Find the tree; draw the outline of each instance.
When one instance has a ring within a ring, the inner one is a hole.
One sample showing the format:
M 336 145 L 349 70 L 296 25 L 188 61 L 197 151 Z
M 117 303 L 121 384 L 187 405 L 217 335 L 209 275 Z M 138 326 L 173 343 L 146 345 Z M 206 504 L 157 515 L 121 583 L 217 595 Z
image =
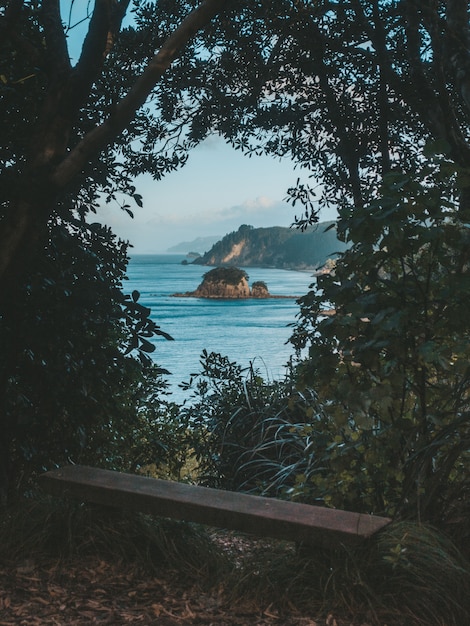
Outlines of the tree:
M 165 16 L 156 21 L 152 5 L 141 4 L 135 15 L 137 27 L 126 30 L 108 55 L 107 34 L 117 32 L 128 3 L 97 0 L 80 60 L 73 70 L 68 61 L 57 1 L 48 0 L 39 3 L 11 1 L 3 11 L 4 28 L 2 42 L 16 74 L 0 71 L 11 128 L 24 128 L 13 142 L 14 132 L 6 134 L 2 179 L 5 183 L 0 238 L 0 293 L 3 321 L 13 329 L 15 286 L 26 273 L 32 257 L 47 238 L 47 223 L 52 211 L 86 213 L 103 190 L 111 200 L 126 191 L 139 203 L 131 177 L 150 169 L 156 177 L 185 161 L 186 150 L 212 132 L 218 132 L 240 150 L 292 157 L 322 184 L 318 203 L 310 186 L 300 181 L 288 193 L 293 203 L 301 203 L 304 208 L 297 222 L 302 226 L 316 219 L 317 208 L 326 202 L 340 207 L 339 235 L 355 244 L 365 235 L 372 249 L 387 235 L 388 222 L 400 217 L 393 228 L 410 227 L 403 211 L 382 212 L 382 235 L 372 214 L 375 200 L 388 196 L 380 191 L 384 178 L 396 170 L 416 181 L 414 166 L 427 160 L 422 148 L 430 137 L 445 143 L 448 157 L 461 168 L 469 168 L 468 124 L 469 46 L 468 5 L 462 0 L 439 2 L 357 0 L 342 2 L 284 0 L 226 3 L 206 0 L 176 30 L 183 8 L 194 6 L 194 2 L 158 3 Z M 452 208 L 452 221 L 460 234 L 468 220 L 468 177 L 458 176 L 459 204 Z M 225 13 L 189 45 L 167 75 L 165 69 L 198 27 L 205 26 L 224 4 Z M 303 308 L 307 342 L 315 344 L 315 309 Z M 153 95 L 152 108 L 137 113 L 158 79 L 160 87 Z M 346 294 L 350 268 L 346 260 L 343 289 L 335 295 Z M 28 108 L 19 105 L 24 87 L 31 95 Z M 415 265 L 417 273 L 432 265 L 430 260 Z M 160 49 L 156 56 L 149 61 L 149 46 Z M 28 114 L 24 127 L 18 121 L 25 110 Z M 420 241 L 418 258 L 427 259 Z M 131 89 L 135 73 L 146 67 Z M 341 259 L 335 274 L 342 277 Z M 455 299 L 462 298 L 465 281 Z M 418 230 L 415 236 L 424 237 L 425 229 Z M 387 321 L 377 313 L 376 323 Z M 439 215 L 446 220 L 445 204 Z
M 143 130 L 143 118 L 136 115 L 159 80 L 190 39 L 224 7 L 222 0 L 205 0 L 190 13 L 173 32 L 166 33 L 167 24 L 163 24 L 156 43 L 160 43 L 158 52 L 150 58 L 140 76 L 133 75 L 133 83 L 124 96 L 119 88 L 108 98 L 99 89 L 99 79 L 105 72 L 107 58 L 113 61 L 112 50 L 130 1 L 96 0 L 79 60 L 75 67 L 71 66 L 58 0 L 48 0 L 38 3 L 12 0 L 3 9 L 1 30 L 5 64 L 2 74 L 5 109 L 1 112 L 9 116 L 15 129 L 20 129 L 22 141 L 16 140 L 6 144 L 0 175 L 7 180 L 8 196 L 2 200 L 3 213 L 0 235 L 0 290 L 2 301 L 7 298 L 7 286 L 21 277 L 32 256 L 45 241 L 48 218 L 54 210 L 72 208 L 81 209 L 95 199 L 97 189 L 108 190 L 111 194 L 117 190 L 132 191 L 132 185 L 115 153 L 115 141 L 122 145 Z M 159 126 L 155 118 L 147 115 L 148 127 L 145 140 L 154 143 Z M 18 102 L 34 80 L 32 91 L 39 99 L 27 108 Z M 18 122 L 19 112 L 28 114 L 24 124 Z M 100 108 L 88 117 L 97 104 Z M 127 42 L 135 34 L 131 29 Z M 152 42 L 148 42 L 147 55 Z M 102 166 L 96 165 L 100 157 Z
M 355 216 L 351 248 L 344 253 L 332 272 L 318 277 L 318 288 L 300 300 L 301 312 L 292 340 L 299 349 L 308 346 L 308 356 L 299 369 L 301 384 L 313 384 L 326 404 L 325 409 L 334 419 L 336 431 L 331 433 L 331 445 L 325 457 L 334 473 L 322 486 L 332 503 L 346 502 L 348 506 L 395 515 L 409 516 L 442 524 L 459 508 L 466 509 L 470 487 L 467 469 L 470 447 L 470 370 L 468 361 L 470 336 L 466 306 L 469 289 L 469 228 L 461 223 L 456 199 L 455 166 L 449 161 L 430 161 L 414 173 L 390 173 L 385 178 L 381 195 Z M 329 302 L 335 309 L 334 315 L 324 316 L 324 302 Z
M 467 3 L 462 0 L 432 2 L 375 0 L 350 0 L 346 2 L 277 0 L 273 2 L 258 1 L 233 4 L 206 39 L 207 54 L 216 49 L 219 53 L 213 63 L 194 67 L 192 85 L 206 87 L 192 91 L 192 106 L 199 111 L 192 117 L 190 138 L 197 141 L 215 129 L 236 147 L 250 154 L 262 153 L 292 158 L 314 179 L 317 191 L 301 180 L 290 192 L 291 199 L 304 203 L 308 215 L 298 215 L 301 221 L 313 216 L 323 204 L 363 207 L 377 192 L 382 176 L 397 164 L 405 171 L 419 159 L 425 142 L 431 139 L 445 141 L 455 162 L 464 168 L 470 166 L 469 133 L 469 23 Z
M 14 347 L 11 352 L 2 354 L 8 378 L 3 389 L 2 466 L 7 471 L 10 495 L 24 492 L 38 471 L 70 462 L 97 463 L 128 470 L 132 465 L 127 455 L 132 447 L 136 456 L 142 453 L 132 441 L 132 434 L 138 423 L 143 427 L 146 420 L 148 399 L 159 394 L 160 413 L 164 412 L 166 404 L 162 399 L 164 383 L 145 351 L 155 347 L 147 345 L 148 337 L 161 332 L 149 318 L 150 311 L 138 303 L 137 293 L 125 297 L 121 291 L 127 265 L 127 245 L 121 242 L 118 246 L 110 230 L 95 223 L 84 228 L 80 220 L 75 224 L 57 219 L 51 226 L 49 246 L 36 259 L 36 267 L 28 274 L 26 284 L 17 293 L 15 327 L 0 324 L 0 345 Z
M 78 62 L 72 66 L 58 0 L 10 0 L 0 4 L 0 113 L 4 124 L 0 152 L 0 321 L 2 341 L 2 358 L 0 374 L 1 417 L 0 460 L 0 492 L 6 494 L 12 445 L 20 445 L 16 436 L 26 424 L 30 427 L 23 444 L 47 416 L 47 401 L 55 404 L 50 427 L 78 429 L 84 424 L 75 418 L 61 423 L 56 411 L 60 399 L 73 403 L 69 392 L 70 374 L 81 379 L 81 390 L 94 378 L 92 402 L 110 408 L 102 396 L 106 386 L 95 383 L 102 376 L 112 389 L 119 371 L 131 390 L 140 384 L 131 371 L 135 364 L 123 357 L 118 348 L 121 342 L 141 351 L 149 348 L 147 338 L 159 330 L 137 301 L 138 295 L 126 300 L 117 288 L 125 263 L 125 247 L 108 233 L 93 233 L 84 219 L 101 198 L 118 202 L 124 193 L 141 205 L 132 176 L 148 170 L 157 178 L 184 163 L 185 153 L 176 145 L 181 128 L 165 124 L 165 109 L 172 98 L 159 83 L 174 60 L 224 6 L 222 0 L 205 0 L 199 4 L 181 2 L 176 20 L 165 19 L 165 3 L 145 4 L 141 10 L 154 20 L 153 28 L 143 32 L 138 25 L 122 30 L 122 25 L 130 0 L 96 0 Z M 64 387 L 46 391 L 35 382 L 51 380 L 58 371 Z M 155 86 L 161 87 L 152 96 L 154 108 L 142 108 Z M 92 349 L 103 349 L 102 359 L 91 356 Z M 45 369 L 36 381 L 31 377 L 40 371 L 41 357 Z M 76 407 L 89 407 L 82 394 Z M 79 307 L 71 312 L 68 307 L 75 298 Z M 61 369 L 70 360 L 70 372 Z M 66 325 L 69 314 L 74 324 Z M 48 327 L 44 336 L 35 335 Z M 123 201 L 122 209 L 132 212 Z M 31 313 L 36 306 L 41 314 Z

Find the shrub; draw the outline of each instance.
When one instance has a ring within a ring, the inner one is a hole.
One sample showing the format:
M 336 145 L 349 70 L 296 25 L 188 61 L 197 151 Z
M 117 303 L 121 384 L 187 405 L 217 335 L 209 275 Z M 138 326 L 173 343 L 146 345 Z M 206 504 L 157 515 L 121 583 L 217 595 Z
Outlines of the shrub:
M 17 300 L 8 303 L 0 316 L 0 341 L 3 348 L 0 381 L 3 391 L 0 395 L 1 430 L 0 437 L 0 493 L 5 497 L 9 477 L 11 496 L 27 486 L 30 477 L 43 470 L 70 462 L 96 462 L 103 466 L 126 468 L 131 463 L 130 452 L 136 450 L 136 434 L 143 421 L 157 419 L 149 414 L 149 399 L 153 398 L 159 420 L 171 407 L 165 402 L 157 409 L 159 398 L 164 398 L 166 386 L 159 369 L 146 354 L 155 348 L 149 341 L 150 337 L 163 333 L 150 318 L 150 310 L 140 304 L 137 291 L 128 296 L 121 292 L 128 260 L 126 244 L 117 240 L 108 229 L 97 224 L 89 225 L 78 219 L 65 222 L 57 217 L 50 225 L 50 241 L 24 285 L 18 285 Z
M 386 176 L 380 195 L 365 208 L 343 213 L 341 224 L 343 236 L 353 245 L 337 261 L 334 271 L 319 277 L 317 287 L 300 300 L 301 312 L 292 340 L 298 349 L 308 347 L 308 356 L 297 369 L 301 386 L 315 386 L 335 427 L 328 454 L 331 473 L 324 486 L 313 476 L 314 486 L 330 493 L 331 505 L 340 506 L 342 502 L 359 510 L 428 521 L 437 525 L 468 515 L 470 487 L 468 468 L 470 457 L 470 344 L 468 315 L 470 220 L 467 209 L 457 203 L 458 189 L 468 175 L 443 158 L 431 159 L 415 172 L 393 172 Z M 335 315 L 323 315 L 325 301 L 335 310 Z

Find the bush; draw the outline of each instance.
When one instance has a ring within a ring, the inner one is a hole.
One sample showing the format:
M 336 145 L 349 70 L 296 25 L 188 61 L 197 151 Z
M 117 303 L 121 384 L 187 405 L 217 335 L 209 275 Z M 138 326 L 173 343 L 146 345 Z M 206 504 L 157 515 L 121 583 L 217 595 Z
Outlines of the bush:
M 203 352 L 201 363 L 203 371 L 185 387 L 194 390 L 192 401 L 180 411 L 184 419 L 191 427 L 194 439 L 193 445 L 199 465 L 199 480 L 205 484 L 226 489 L 249 491 L 282 497 L 309 499 L 299 483 L 299 476 L 320 470 L 314 450 L 325 438 L 326 418 L 314 392 L 310 390 L 303 393 L 295 391 L 290 370 L 286 370 L 286 379 L 267 383 L 253 366 L 244 370 L 237 364 L 218 354 Z
M 247 381 L 242 367 L 219 354 L 204 351 L 201 356 L 201 372 L 191 377 L 190 381 L 181 385 L 184 390 L 191 391 L 189 402 L 181 408 L 181 416 L 191 429 L 194 454 L 198 464 L 198 481 L 209 486 L 237 490 L 241 485 L 237 472 L 240 451 L 239 444 L 250 430 L 251 426 L 250 410 L 247 403 L 246 388 L 256 381 L 253 370 L 250 375 L 251 383 Z
M 346 426 L 338 424 L 332 402 L 321 403 L 315 391 L 307 387 L 300 391 L 295 389 L 295 372 L 289 370 L 284 381 L 266 382 L 252 366 L 246 370 L 218 354 L 202 353 L 202 372 L 186 386 L 193 391 L 192 402 L 182 408 L 181 414 L 191 431 L 193 447 L 198 464 L 197 471 L 198 479 L 205 485 L 232 490 L 239 490 L 353 511 L 393 516 L 403 494 L 403 484 L 410 469 L 397 454 L 402 433 L 389 427 L 372 430 L 360 428 L 351 420 Z M 441 486 L 440 498 L 446 497 L 449 507 L 438 521 L 439 529 L 452 538 L 468 557 L 468 491 L 456 492 L 457 486 L 464 486 L 467 474 L 461 456 L 450 479 L 456 482 Z
M 397 516 L 440 525 L 456 518 L 465 519 L 470 509 L 470 480 L 468 469 L 470 458 L 470 343 L 468 318 L 470 219 L 467 208 L 458 204 L 458 191 L 469 172 L 457 171 L 454 165 L 440 157 L 428 161 L 414 172 L 392 172 L 386 176 L 379 196 L 363 209 L 344 210 L 340 224 L 342 236 L 353 245 L 337 261 L 334 271 L 318 278 L 316 288 L 300 300 L 302 310 L 292 339 L 297 348 L 308 348 L 308 358 L 297 368 L 301 385 L 315 387 L 334 426 L 327 458 L 331 471 L 326 483 L 313 477 L 314 487 L 330 493 L 331 505 L 353 507 L 360 511 Z M 335 315 L 323 315 L 325 301 L 335 311 Z
M 158 367 L 154 365 L 146 353 L 154 349 L 148 338 L 163 333 L 149 317 L 150 311 L 138 302 L 139 293 L 126 296 L 121 292 L 128 260 L 126 244 L 117 240 L 108 229 L 97 224 L 89 225 L 78 219 L 65 222 L 58 217 L 50 222 L 50 241 L 24 285 L 18 285 L 17 300 L 6 303 L 0 314 L 0 342 L 2 346 L 0 384 L 2 391 L 0 395 L 0 495 L 5 498 L 9 479 L 10 497 L 25 489 L 35 473 L 70 462 L 93 463 L 123 469 L 134 463 L 130 456 L 136 453 L 137 433 L 144 421 L 156 422 L 174 409 L 164 400 L 166 385 Z M 149 412 L 149 399 L 153 400 L 152 416 Z
M 265 606 L 273 602 L 278 611 L 289 610 L 293 606 L 314 616 L 319 623 L 335 623 L 331 614 L 342 615 L 341 623 L 408 626 L 457 626 L 468 623 L 470 612 L 468 589 L 470 582 L 470 562 L 462 557 L 454 545 L 444 536 L 432 528 L 412 523 L 399 523 L 388 526 L 369 541 L 354 548 L 339 545 L 333 550 L 312 549 L 292 550 L 291 546 L 274 542 L 260 546 L 243 565 L 243 569 L 236 572 L 231 588 L 234 598 L 255 599 L 259 605 Z

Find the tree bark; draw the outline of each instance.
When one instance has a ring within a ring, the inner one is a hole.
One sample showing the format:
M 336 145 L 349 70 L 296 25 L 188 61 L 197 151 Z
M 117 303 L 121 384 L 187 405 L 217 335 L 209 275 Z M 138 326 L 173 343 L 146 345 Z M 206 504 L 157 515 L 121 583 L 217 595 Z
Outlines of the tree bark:
M 53 183 L 60 188 L 65 187 L 72 178 L 77 175 L 86 163 L 95 156 L 125 129 L 137 111 L 145 102 L 151 91 L 185 46 L 201 28 L 208 24 L 211 20 L 222 8 L 225 3 L 221 0 L 206 0 L 199 7 L 189 14 L 181 24 L 167 40 L 149 63 L 130 91 L 117 105 L 112 115 L 105 122 L 88 133 L 83 139 L 57 167 L 52 177 Z

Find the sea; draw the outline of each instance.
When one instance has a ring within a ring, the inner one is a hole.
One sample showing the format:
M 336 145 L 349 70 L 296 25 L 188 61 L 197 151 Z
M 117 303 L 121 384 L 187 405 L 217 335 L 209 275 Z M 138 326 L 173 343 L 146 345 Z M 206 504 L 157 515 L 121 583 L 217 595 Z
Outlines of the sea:
M 188 397 L 188 392 L 181 389 L 179 385 L 201 371 L 200 359 L 203 350 L 219 353 L 245 368 L 251 365 L 267 380 L 276 380 L 284 377 L 287 363 L 294 352 L 292 345 L 287 343 L 299 310 L 296 299 L 307 293 L 314 280 L 312 272 L 306 272 L 252 267 L 243 269 L 248 273 L 250 286 L 254 281 L 264 281 L 272 295 L 291 296 L 283 299 L 216 300 L 197 298 L 175 297 L 171 294 L 194 291 L 202 281 L 205 274 L 211 267 L 182 263 L 187 258 L 183 255 L 159 255 L 131 255 L 123 290 L 127 293 L 137 290 L 140 294 L 139 302 L 151 310 L 151 318 L 165 332 L 171 335 L 175 341 L 169 341 L 161 337 L 153 339 L 156 348 L 151 356 L 157 364 L 171 373 L 166 378 L 173 401 L 181 403 Z

